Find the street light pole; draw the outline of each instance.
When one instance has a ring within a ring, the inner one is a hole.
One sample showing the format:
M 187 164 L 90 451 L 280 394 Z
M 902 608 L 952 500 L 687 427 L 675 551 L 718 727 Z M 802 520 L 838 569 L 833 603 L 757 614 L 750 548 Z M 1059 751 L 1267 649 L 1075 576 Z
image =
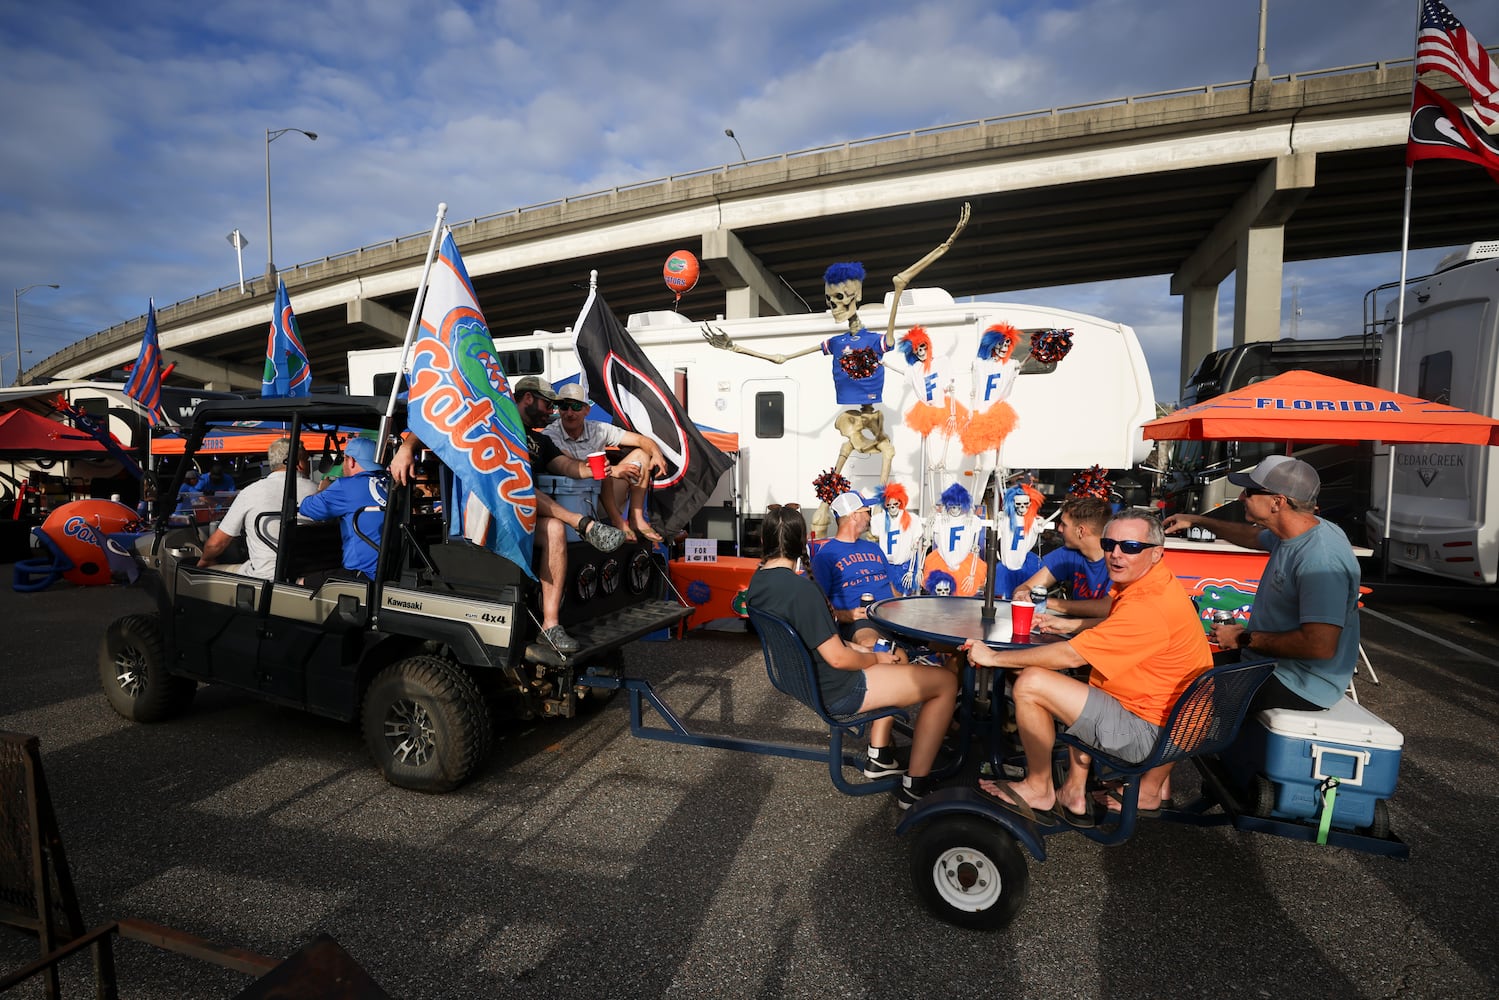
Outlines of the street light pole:
M 14 305 L 16 356 L 16 374 L 12 384 L 20 385 L 19 377 L 21 373 L 21 334 L 19 314 L 19 298 L 35 288 L 44 287 L 55 289 L 61 288 L 59 284 L 49 283 L 37 283 L 14 290 Z
M 274 295 L 277 272 L 273 260 L 272 209 L 270 159 L 270 143 L 288 132 L 298 132 L 314 142 L 317 138 L 317 133 L 297 128 L 283 128 L 275 130 L 266 130 L 265 159 L 267 234 L 267 286 Z
M 741 144 L 732 128 L 725 128 L 724 134 L 733 140 L 740 154 L 741 162 L 744 162 L 746 158 Z

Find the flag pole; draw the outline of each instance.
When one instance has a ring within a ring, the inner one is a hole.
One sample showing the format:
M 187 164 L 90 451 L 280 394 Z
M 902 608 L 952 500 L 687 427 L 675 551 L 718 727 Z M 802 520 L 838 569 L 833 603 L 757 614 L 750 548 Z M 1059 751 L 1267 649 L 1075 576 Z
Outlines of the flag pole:
M 386 461 L 387 438 L 395 406 L 403 381 L 408 373 L 410 352 L 422 310 L 425 296 L 447 208 L 446 203 L 439 203 L 427 254 L 402 349 L 401 362 L 392 384 L 386 410 L 380 424 L 377 445 L 376 461 L 383 465 Z
M 1409 239 L 1413 184 L 1413 164 L 1407 161 L 1402 219 L 1400 271 L 1394 334 L 1394 352 L 1390 390 L 1398 393 L 1401 361 L 1401 348 L 1407 277 Z M 1393 485 L 1396 460 L 1395 445 L 1388 445 L 1387 450 L 1387 477 L 1381 559 L 1387 577 L 1390 563 L 1389 543 L 1392 519 Z M 1414 111 L 1418 78 L 1414 57 L 1412 67 L 1411 102 L 1412 115 Z M 1421 0 L 1415 0 L 1417 29 L 1415 50 L 1419 49 L 1422 4 Z M 1408 115 L 1407 132 L 1407 146 L 1410 141 L 1410 120 Z

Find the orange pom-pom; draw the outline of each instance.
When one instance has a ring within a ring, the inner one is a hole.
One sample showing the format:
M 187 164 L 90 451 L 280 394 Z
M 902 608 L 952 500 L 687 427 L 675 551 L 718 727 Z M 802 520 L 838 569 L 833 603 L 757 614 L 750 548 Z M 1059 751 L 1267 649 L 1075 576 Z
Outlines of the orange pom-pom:
M 961 433 L 961 440 L 964 453 L 968 455 L 977 455 L 1000 447 L 1016 425 L 1017 415 L 1008 402 L 999 401 L 982 413 L 976 412 Z

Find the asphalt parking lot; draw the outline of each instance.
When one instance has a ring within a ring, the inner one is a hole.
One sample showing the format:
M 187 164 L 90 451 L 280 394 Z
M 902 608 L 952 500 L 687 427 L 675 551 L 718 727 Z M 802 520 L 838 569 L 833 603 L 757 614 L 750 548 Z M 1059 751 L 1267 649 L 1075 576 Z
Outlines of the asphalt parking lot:
M 1499 956 L 1488 921 L 1499 887 L 1491 852 L 1499 783 L 1499 630 L 1487 604 L 1448 609 L 1372 604 L 1363 621 L 1365 646 L 1382 683 L 1358 679 L 1364 703 L 1402 731 L 1406 742 L 1399 788 L 1389 804 L 1393 828 L 1412 848 L 1408 863 L 1260 835 L 1145 821 L 1130 843 L 1106 850 L 1075 836 L 1052 837 L 1046 863 L 1032 863 L 1029 899 L 1015 923 L 999 935 L 959 930 L 930 917 L 915 901 L 893 801 L 839 795 L 821 765 L 635 740 L 623 698 L 586 720 L 503 725 L 496 755 L 471 785 L 442 797 L 389 788 L 366 756 L 356 729 L 205 687 L 187 717 L 153 727 L 129 724 L 110 711 L 95 682 L 96 645 L 110 619 L 146 606 L 134 590 L 59 586 L 35 595 L 0 590 L 7 649 L 0 688 L 0 728 L 37 734 L 87 923 L 136 915 L 276 957 L 286 955 L 320 932 L 332 934 L 391 994 L 410 997 L 660 997 L 1095 996 L 1396 997 L 1478 996 L 1499 994 Z M 817 737 L 809 712 L 770 689 L 750 636 L 699 632 L 680 642 L 634 644 L 627 653 L 630 672 L 651 678 L 677 710 L 700 723 L 771 738 Z M 231 997 L 247 979 L 127 943 L 119 949 L 125 997 Z M 0 929 L 0 966 L 10 968 L 35 956 L 29 939 Z M 75 972 L 72 995 L 90 995 Z

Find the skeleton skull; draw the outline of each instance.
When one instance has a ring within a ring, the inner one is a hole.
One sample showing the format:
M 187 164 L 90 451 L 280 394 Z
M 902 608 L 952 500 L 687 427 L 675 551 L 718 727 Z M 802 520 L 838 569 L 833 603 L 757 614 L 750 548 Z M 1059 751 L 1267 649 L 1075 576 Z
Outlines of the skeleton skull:
M 949 516 L 955 518 L 961 517 L 966 514 L 966 510 L 961 504 L 950 504 L 945 508 Z
M 825 284 L 825 301 L 835 320 L 841 323 L 845 322 L 856 313 L 862 293 L 862 281 L 849 280 L 833 284 Z
M 1032 501 L 1027 493 L 1022 492 L 1015 495 L 1013 501 L 1014 509 L 1017 515 L 1026 516 Z
M 922 362 L 926 362 L 929 353 L 927 344 L 917 344 L 915 351 L 917 359 Z
M 899 519 L 903 510 L 902 504 L 897 500 L 888 500 L 884 506 L 888 516 L 893 519 Z
M 935 594 L 938 596 L 951 596 L 953 591 L 953 583 L 946 580 L 941 580 L 936 583 L 935 588 Z

